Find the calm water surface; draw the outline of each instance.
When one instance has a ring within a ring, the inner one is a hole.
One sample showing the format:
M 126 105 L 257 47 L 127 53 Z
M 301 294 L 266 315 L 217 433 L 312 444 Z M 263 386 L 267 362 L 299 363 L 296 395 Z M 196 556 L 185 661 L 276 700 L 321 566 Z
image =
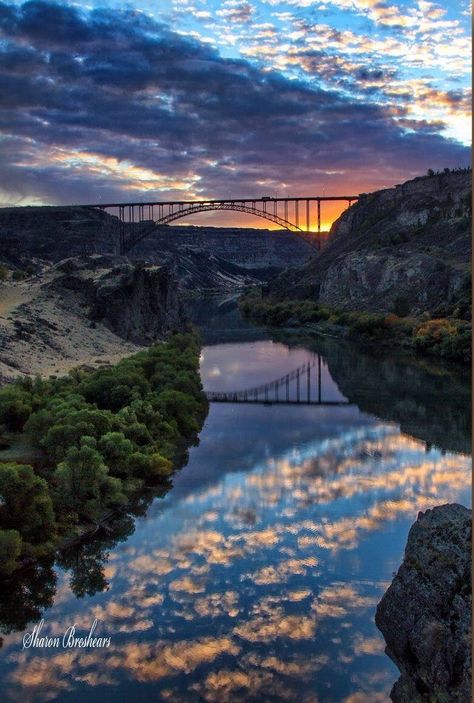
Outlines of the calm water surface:
M 155 499 L 122 541 L 82 555 L 73 569 L 55 567 L 20 587 L 1 612 L 13 631 L 5 635 L 0 657 L 3 701 L 106 701 L 241 702 L 355 703 L 388 702 L 388 694 L 399 673 L 384 652 L 384 642 L 374 623 L 374 610 L 401 561 L 408 531 L 419 511 L 449 501 L 470 504 L 470 458 L 462 452 L 463 422 L 447 402 L 434 424 L 453 424 L 437 445 L 431 436 L 430 406 L 402 391 L 402 400 L 389 387 L 402 388 L 391 363 L 385 376 L 379 361 L 358 368 L 359 354 L 351 361 L 344 349 L 336 348 L 322 361 L 323 397 L 338 401 L 370 381 L 360 397 L 381 403 L 388 410 L 378 416 L 361 401 L 345 407 L 212 405 L 197 447 L 191 448 L 188 465 L 175 475 L 172 489 L 162 499 Z M 314 358 L 314 350 L 263 339 L 206 346 L 202 353 L 202 377 L 206 390 L 236 389 L 271 380 Z M 33 621 L 12 615 L 16 611 L 44 617 L 43 634 L 60 635 L 74 622 L 79 634 L 86 634 L 95 618 L 100 621 L 96 633 L 112 637 L 109 649 L 22 649 L 23 632 L 32 630 Z M 405 434 L 393 419 L 401 401 L 417 427 L 416 434 Z M 417 383 L 429 394 L 422 372 L 402 366 L 399 378 L 414 374 L 408 385 L 415 391 Z M 441 392 L 456 394 L 448 376 Z

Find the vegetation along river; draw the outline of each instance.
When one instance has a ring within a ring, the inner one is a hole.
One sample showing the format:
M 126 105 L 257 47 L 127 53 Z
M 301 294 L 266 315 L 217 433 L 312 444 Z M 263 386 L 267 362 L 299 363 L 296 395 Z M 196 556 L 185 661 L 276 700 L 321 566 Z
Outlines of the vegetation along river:
M 61 558 L 17 575 L 1 598 L 0 619 L 4 633 L 0 661 L 3 701 L 107 702 L 112 701 L 235 702 L 384 703 L 399 672 L 384 652 L 384 642 L 374 623 L 375 608 L 401 562 L 408 532 L 419 511 L 448 502 L 470 503 L 469 384 L 456 373 L 406 360 L 368 355 L 340 341 L 313 341 L 296 338 L 270 339 L 267 333 L 248 326 L 224 308 L 213 329 L 205 329 L 200 369 L 205 390 L 237 390 L 273 380 L 321 357 L 322 400 L 349 402 L 345 405 L 212 404 L 197 446 L 190 449 L 188 464 L 174 475 L 172 488 L 161 498 L 146 499 L 105 534 Z M 85 636 L 97 618 L 96 636 L 110 637 L 109 647 L 95 648 L 22 647 L 23 637 L 43 617 L 43 635 L 61 635 L 74 623 L 78 635 Z

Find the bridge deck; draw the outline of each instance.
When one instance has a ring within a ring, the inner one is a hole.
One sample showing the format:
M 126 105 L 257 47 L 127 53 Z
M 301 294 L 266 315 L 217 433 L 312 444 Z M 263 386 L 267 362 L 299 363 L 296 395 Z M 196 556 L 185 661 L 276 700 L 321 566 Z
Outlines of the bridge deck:
M 359 199 L 360 195 L 315 196 L 313 196 L 277 197 L 267 197 L 214 199 L 192 200 L 162 200 L 144 201 L 146 200 L 115 203 L 100 203 L 81 205 L 81 207 L 97 208 L 101 209 L 110 208 L 129 207 L 148 206 L 171 205 L 196 205 L 200 203 L 213 204 L 240 203 L 259 203 L 282 202 L 309 201 L 354 201 Z

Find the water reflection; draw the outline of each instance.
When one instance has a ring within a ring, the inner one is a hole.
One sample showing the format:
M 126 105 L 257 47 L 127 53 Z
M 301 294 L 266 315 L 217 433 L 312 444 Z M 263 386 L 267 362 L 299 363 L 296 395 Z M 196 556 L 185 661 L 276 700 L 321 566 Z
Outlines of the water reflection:
M 6 701 L 107 701 L 118 696 L 126 700 L 233 702 L 290 701 L 340 703 L 385 702 L 397 672 L 383 652 L 384 644 L 373 622 L 374 608 L 399 564 L 409 528 L 419 510 L 449 501 L 469 502 L 470 464 L 468 455 L 444 450 L 400 431 L 389 409 L 376 417 L 363 414 L 356 406 L 343 408 L 212 405 L 198 446 L 191 449 L 188 466 L 174 477 L 172 491 L 146 508 L 146 500 L 134 523 L 125 521 L 108 542 L 91 543 L 80 555 L 71 554 L 37 586 L 41 595 L 19 622 L 21 629 L 43 609 L 48 634 L 60 634 L 73 622 L 86 633 L 95 617 L 100 620 L 100 632 L 113 638 L 108 650 L 21 650 L 22 632 L 6 631 L 1 670 Z M 303 362 L 310 352 L 266 340 L 204 349 L 202 363 L 205 386 L 219 388 L 230 378 L 234 388 L 266 375 L 270 379 Z M 323 367 L 324 385 L 333 397 L 351 396 L 352 389 L 334 353 Z M 363 378 L 362 369 L 355 368 L 353 377 Z M 55 587 L 54 606 L 49 604 Z
M 293 348 L 305 347 L 325 355 L 330 373 L 342 393 L 362 410 L 383 418 L 399 423 L 402 431 L 413 435 L 423 440 L 429 445 L 434 445 L 446 450 L 469 453 L 471 449 L 471 389 L 469 369 L 443 365 L 419 359 L 410 360 L 399 355 L 375 354 L 349 344 L 327 338 L 318 339 L 295 335 L 277 335 L 275 339 L 280 339 Z

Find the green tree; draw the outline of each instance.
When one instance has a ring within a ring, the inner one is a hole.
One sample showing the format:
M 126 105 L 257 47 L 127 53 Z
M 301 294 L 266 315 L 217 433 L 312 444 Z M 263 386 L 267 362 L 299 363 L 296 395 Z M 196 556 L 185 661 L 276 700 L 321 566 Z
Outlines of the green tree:
M 102 455 L 94 447 L 94 438 L 84 437 L 80 447 L 71 447 L 68 451 L 64 461 L 59 464 L 55 472 L 55 477 L 58 487 L 56 501 L 59 508 L 72 509 L 77 515 L 81 515 L 91 519 L 96 519 L 102 511 L 111 506 L 120 504 L 125 501 L 120 480 L 109 476 L 107 467 L 103 461 Z
M 0 574 L 7 575 L 11 574 L 19 565 L 19 559 L 22 549 L 22 540 L 18 530 L 6 530 L 0 529 Z
M 157 452 L 150 454 L 146 454 L 139 452 L 134 452 L 130 458 L 130 466 L 135 476 L 148 480 L 154 480 L 166 478 L 171 474 L 173 467 L 172 462 Z
M 3 424 L 9 430 L 15 432 L 21 431 L 32 411 L 32 402 L 31 395 L 20 387 L 18 384 L 14 383 L 7 387 L 0 390 L 0 424 Z
M 126 475 L 129 464 L 129 459 L 134 450 L 134 444 L 121 432 L 109 432 L 101 437 L 98 443 L 98 447 L 106 464 L 114 475 Z
M 31 466 L 12 463 L 1 463 L 0 468 L 0 526 L 4 529 L 13 529 L 19 532 L 24 542 L 36 547 L 53 539 L 55 531 L 55 520 L 52 501 L 46 480 L 36 475 Z M 38 553 L 39 549 L 34 551 Z

